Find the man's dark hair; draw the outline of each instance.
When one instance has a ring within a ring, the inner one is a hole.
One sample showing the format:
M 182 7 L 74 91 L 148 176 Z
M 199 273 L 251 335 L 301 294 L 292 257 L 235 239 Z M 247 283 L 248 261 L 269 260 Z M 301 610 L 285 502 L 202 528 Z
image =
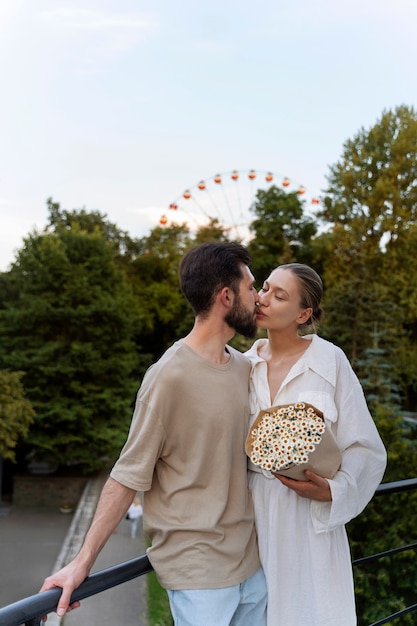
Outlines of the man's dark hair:
M 250 265 L 251 258 L 246 248 L 237 242 L 206 242 L 189 250 L 181 260 L 179 269 L 180 285 L 182 291 L 196 314 L 204 316 L 208 314 L 218 292 L 225 286 L 231 288 L 234 293 L 239 294 L 239 283 L 243 277 L 241 264 Z

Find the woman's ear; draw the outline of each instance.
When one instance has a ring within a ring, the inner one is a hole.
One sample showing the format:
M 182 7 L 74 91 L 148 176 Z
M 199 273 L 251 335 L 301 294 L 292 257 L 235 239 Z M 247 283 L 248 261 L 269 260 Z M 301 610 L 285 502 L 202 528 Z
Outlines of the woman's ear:
M 297 321 L 299 324 L 303 324 L 307 322 L 311 317 L 313 311 L 311 307 L 309 307 L 305 309 L 298 315 Z

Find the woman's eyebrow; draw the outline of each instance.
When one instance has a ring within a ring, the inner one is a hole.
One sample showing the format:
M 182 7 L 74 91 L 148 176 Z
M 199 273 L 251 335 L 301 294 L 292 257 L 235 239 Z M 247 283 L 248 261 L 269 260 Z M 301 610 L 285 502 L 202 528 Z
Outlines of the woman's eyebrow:
M 280 291 L 284 293 L 289 297 L 289 293 L 283 288 L 280 286 L 272 286 L 271 288 L 271 284 L 266 280 L 263 282 L 263 286 L 265 286 L 274 291 Z
M 277 290 L 281 291 L 287 295 L 289 297 L 290 294 L 283 288 L 282 287 L 278 287 Z

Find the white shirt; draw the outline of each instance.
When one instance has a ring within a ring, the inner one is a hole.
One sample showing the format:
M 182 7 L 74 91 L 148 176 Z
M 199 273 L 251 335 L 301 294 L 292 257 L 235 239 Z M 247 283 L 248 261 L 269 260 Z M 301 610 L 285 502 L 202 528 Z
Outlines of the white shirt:
M 129 519 L 137 519 L 143 515 L 143 508 L 141 504 L 138 504 L 132 503 L 129 508 L 128 511 Z
M 341 468 L 329 482 L 332 495 L 332 502 L 320 502 L 300 497 L 273 477 L 264 473 L 250 471 L 250 484 L 253 496 L 261 560 L 266 574 L 269 590 L 268 626 L 353 626 L 356 622 L 350 552 L 344 525 L 362 511 L 370 500 L 382 479 L 386 464 L 386 452 L 366 404 L 362 388 L 345 355 L 339 348 L 314 334 L 303 338 L 311 344 L 289 372 L 272 403 L 267 378 L 267 363 L 258 354 L 258 348 L 268 340 L 259 339 L 246 354 L 252 363 L 250 404 L 252 423 L 261 409 L 273 406 L 304 401 L 313 405 L 323 413 L 327 428 L 331 428 L 342 454 Z

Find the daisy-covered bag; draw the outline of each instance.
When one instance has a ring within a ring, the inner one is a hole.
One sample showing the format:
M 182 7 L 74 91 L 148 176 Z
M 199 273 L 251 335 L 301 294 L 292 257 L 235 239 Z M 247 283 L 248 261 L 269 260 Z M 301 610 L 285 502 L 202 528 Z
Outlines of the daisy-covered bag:
M 304 470 L 309 469 L 325 478 L 332 478 L 340 467 L 342 457 L 332 432 L 326 427 L 322 412 L 312 405 L 305 402 L 296 403 L 271 407 L 260 412 L 251 427 L 247 437 L 245 449 L 248 456 L 253 464 L 261 469 L 293 478 L 297 480 L 305 480 Z

